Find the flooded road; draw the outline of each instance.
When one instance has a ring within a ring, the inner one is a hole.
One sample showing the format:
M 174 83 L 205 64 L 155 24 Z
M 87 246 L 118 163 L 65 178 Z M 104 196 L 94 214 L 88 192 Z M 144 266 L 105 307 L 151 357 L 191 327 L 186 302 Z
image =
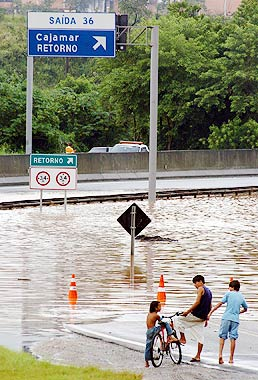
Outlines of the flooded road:
M 135 285 L 133 290 L 129 287 L 130 253 L 130 236 L 116 220 L 132 203 L 119 202 L 115 203 L 69 205 L 65 214 L 63 206 L 44 207 L 42 213 L 36 208 L 0 211 L 1 222 L 0 231 L 0 295 L 1 314 L 0 319 L 0 344 L 19 349 L 43 338 L 63 334 L 64 324 L 94 321 L 111 317 L 117 315 L 147 312 L 150 301 L 156 298 L 160 275 L 164 275 L 167 298 L 166 309 L 181 310 L 195 299 L 195 290 L 190 280 L 196 274 L 203 274 L 214 295 L 214 303 L 218 301 L 227 289 L 230 276 L 241 281 L 241 289 L 249 305 L 249 312 L 243 315 L 242 319 L 258 320 L 258 236 L 257 232 L 258 200 L 256 195 L 239 197 L 157 200 L 155 210 L 149 210 L 147 201 L 137 203 L 153 221 L 140 234 L 173 239 L 173 241 L 135 241 Z M 72 273 L 75 273 L 78 295 L 77 306 L 72 310 L 67 297 Z

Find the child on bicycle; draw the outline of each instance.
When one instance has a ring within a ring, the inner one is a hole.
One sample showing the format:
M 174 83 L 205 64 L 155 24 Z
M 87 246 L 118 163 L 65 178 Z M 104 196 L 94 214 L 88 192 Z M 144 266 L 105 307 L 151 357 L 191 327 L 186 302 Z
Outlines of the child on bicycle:
M 161 320 L 159 313 L 161 309 L 161 303 L 158 301 L 152 301 L 150 304 L 149 313 L 147 314 L 146 323 L 147 327 L 146 338 L 145 359 L 145 367 L 149 367 L 149 360 L 151 360 L 150 353 L 152 339 L 155 333 L 160 330 L 161 326 L 156 326 L 156 322 Z M 172 328 L 168 322 L 164 322 L 166 329 L 168 337 L 167 343 L 168 342 L 169 343 L 173 342 L 178 341 L 175 337 L 172 336 L 173 332 Z

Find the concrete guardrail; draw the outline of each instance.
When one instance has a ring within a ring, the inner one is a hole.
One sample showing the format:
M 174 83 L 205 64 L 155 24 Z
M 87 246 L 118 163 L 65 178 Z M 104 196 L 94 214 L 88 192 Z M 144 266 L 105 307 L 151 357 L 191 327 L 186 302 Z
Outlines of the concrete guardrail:
M 244 149 L 242 150 L 202 150 L 170 151 L 159 151 L 157 155 L 157 172 L 164 172 L 188 170 L 209 170 L 232 169 L 258 169 L 258 149 Z M 148 153 L 95 153 L 78 153 L 78 174 L 91 174 L 114 173 L 148 172 L 148 168 L 149 162 Z M 7 177 L 28 176 L 29 162 L 29 155 L 0 155 L 0 177 Z

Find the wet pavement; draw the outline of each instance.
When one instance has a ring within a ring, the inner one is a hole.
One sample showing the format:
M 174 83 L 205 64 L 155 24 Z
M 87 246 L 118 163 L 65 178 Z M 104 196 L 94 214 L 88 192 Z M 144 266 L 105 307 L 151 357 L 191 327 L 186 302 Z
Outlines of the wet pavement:
M 141 313 L 137 314 L 135 313 L 130 315 L 122 315 L 110 321 L 98 321 L 86 324 L 67 324 L 66 328 L 71 331 L 81 335 L 96 338 L 142 352 L 144 354 L 145 342 L 145 321 L 146 315 Z M 258 321 L 241 321 L 239 331 L 239 338 L 237 342 L 234 365 L 228 364 L 229 354 L 229 341 L 225 341 L 224 354 L 224 363 L 223 368 L 233 369 L 258 371 Z M 220 318 L 212 317 L 205 329 L 205 343 L 201 359 L 202 365 L 214 367 L 222 367 L 218 362 L 218 331 L 220 322 Z M 187 344 L 182 346 L 183 362 L 189 362 L 192 357 L 196 354 L 197 345 L 195 340 L 191 336 L 187 334 Z M 169 310 L 165 307 L 162 311 L 166 316 L 170 310 Z
M 169 313 L 186 308 L 195 298 L 195 290 L 190 280 L 197 273 L 203 273 L 214 296 L 214 303 L 218 302 L 227 289 L 229 277 L 238 278 L 241 282 L 241 289 L 249 305 L 248 313 L 241 316 L 240 335 L 236 351 L 236 366 L 257 369 L 258 315 L 258 272 L 257 195 L 250 196 L 163 200 L 158 200 L 154 209 L 149 209 L 147 201 L 136 202 L 153 221 L 142 233 L 148 236 L 161 236 L 172 241 L 135 241 L 135 285 L 130 289 L 129 267 L 130 263 L 130 237 L 117 222 L 117 218 L 131 205 L 123 202 L 81 205 L 69 205 L 65 213 L 63 206 L 45 207 L 42 213 L 36 208 L 0 211 L 1 222 L 0 231 L 0 290 L 1 297 L 0 336 L 1 344 L 17 350 L 36 342 L 65 334 L 69 328 L 87 330 L 137 343 L 138 348 L 143 349 L 145 334 L 144 320 L 151 300 L 156 298 L 160 274 L 164 275 L 167 298 L 166 309 Z M 217 311 L 209 324 L 203 358 L 206 364 L 216 364 L 218 347 L 217 328 L 222 311 Z M 76 274 L 78 297 L 77 305 L 72 309 L 67 296 L 72 273 Z M 195 350 L 195 343 L 190 341 L 184 348 L 184 356 L 191 357 Z M 18 190 L 9 191 L 0 189 L 0 198 L 17 197 Z M 103 184 L 97 189 L 93 186 L 91 191 L 105 192 L 114 190 Z M 18 196 L 28 196 L 28 190 L 21 189 Z M 126 184 L 120 184 L 120 192 Z

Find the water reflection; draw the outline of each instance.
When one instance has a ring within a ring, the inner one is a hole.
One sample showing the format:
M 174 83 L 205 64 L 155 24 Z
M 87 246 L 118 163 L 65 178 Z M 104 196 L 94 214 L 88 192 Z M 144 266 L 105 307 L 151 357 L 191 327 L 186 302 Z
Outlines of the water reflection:
M 194 288 L 191 282 L 192 277 L 198 273 L 204 274 L 208 285 L 213 291 L 215 303 L 219 300 L 227 288 L 230 276 L 241 280 L 241 288 L 249 304 L 250 310 L 243 318 L 258 319 L 258 292 L 257 281 L 258 277 L 257 196 L 234 198 L 204 198 L 175 200 L 158 200 L 154 210 L 148 210 L 148 202 L 136 202 L 148 214 L 152 221 L 143 232 L 150 236 L 159 235 L 175 241 L 135 241 L 135 286 L 133 291 L 129 286 L 130 252 L 130 235 L 123 230 L 117 219 L 129 206 L 125 202 L 79 205 L 68 205 L 66 214 L 62 206 L 44 207 L 42 215 L 37 208 L 1 211 L 0 246 L 1 251 L 0 260 L 1 275 L 0 279 L 1 295 L 0 301 L 1 309 L 0 324 L 1 338 L 16 331 L 16 344 L 33 341 L 45 336 L 62 334 L 63 323 L 88 321 L 136 311 L 146 311 L 149 303 L 156 296 L 160 275 L 164 275 L 167 298 L 166 308 L 173 310 L 182 309 L 195 298 Z M 78 297 L 76 309 L 71 310 L 68 300 L 68 293 L 72 273 L 76 274 Z

